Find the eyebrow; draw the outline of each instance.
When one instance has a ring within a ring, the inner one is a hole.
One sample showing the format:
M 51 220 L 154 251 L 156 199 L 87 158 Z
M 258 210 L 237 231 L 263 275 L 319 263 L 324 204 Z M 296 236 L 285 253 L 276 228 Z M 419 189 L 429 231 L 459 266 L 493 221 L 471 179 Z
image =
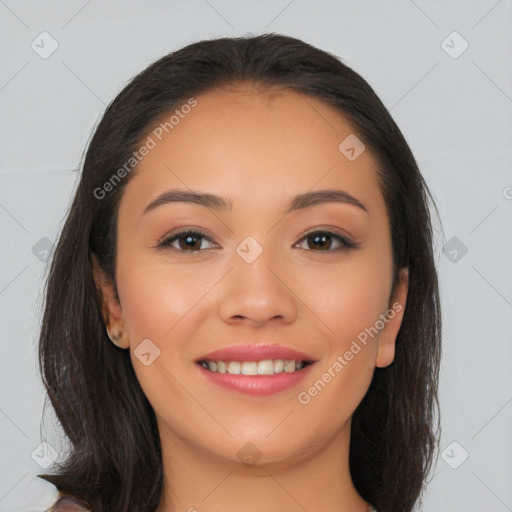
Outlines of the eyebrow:
M 198 204 L 213 210 L 222 211 L 232 210 L 232 202 L 229 198 L 225 198 L 214 194 L 204 193 L 188 190 L 171 189 L 163 193 L 146 206 L 143 215 L 161 205 L 177 202 L 184 202 Z M 344 190 L 329 189 L 325 189 L 317 191 L 304 193 L 293 197 L 284 213 L 285 214 L 319 204 L 335 202 L 345 204 L 353 205 L 368 213 L 368 211 L 364 204 Z

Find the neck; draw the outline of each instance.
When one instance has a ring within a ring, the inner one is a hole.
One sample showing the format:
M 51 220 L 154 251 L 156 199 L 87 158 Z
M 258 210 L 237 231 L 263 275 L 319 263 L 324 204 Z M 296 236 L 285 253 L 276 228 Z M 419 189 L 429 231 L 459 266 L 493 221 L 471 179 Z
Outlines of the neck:
M 303 510 L 321 510 L 325 512 L 368 512 L 369 504 L 357 493 L 350 475 L 348 459 L 350 436 L 350 424 L 333 439 L 322 446 L 313 446 L 285 461 L 279 460 L 262 464 L 241 463 L 238 459 L 223 458 L 209 452 L 204 448 L 177 437 L 159 418 L 164 476 L 164 494 L 156 512 L 205 512 L 242 510 L 246 512 Z

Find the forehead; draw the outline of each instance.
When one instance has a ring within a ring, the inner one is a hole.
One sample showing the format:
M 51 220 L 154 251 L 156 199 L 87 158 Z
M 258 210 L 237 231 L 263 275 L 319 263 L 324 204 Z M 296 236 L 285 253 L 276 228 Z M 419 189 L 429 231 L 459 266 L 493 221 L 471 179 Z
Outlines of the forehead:
M 198 95 L 194 107 L 181 110 L 179 106 L 159 119 L 147 134 L 154 146 L 138 165 L 125 192 L 129 199 L 147 201 L 164 188 L 191 188 L 233 197 L 234 207 L 238 207 L 236 197 L 243 198 L 244 205 L 264 202 L 281 202 L 287 197 L 313 189 L 339 187 L 380 209 L 384 207 L 376 177 L 375 161 L 369 151 L 364 149 L 356 159 L 349 159 L 343 149 L 359 140 L 351 123 L 332 107 L 317 99 L 293 91 L 244 85 L 228 87 Z M 359 153 L 363 142 L 355 148 Z

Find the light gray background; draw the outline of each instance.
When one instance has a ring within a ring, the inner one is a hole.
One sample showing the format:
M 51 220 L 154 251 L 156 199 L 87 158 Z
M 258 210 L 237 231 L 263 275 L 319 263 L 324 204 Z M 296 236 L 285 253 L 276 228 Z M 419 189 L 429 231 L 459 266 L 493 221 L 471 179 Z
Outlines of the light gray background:
M 133 75 L 157 58 L 192 41 L 212 37 L 274 31 L 295 36 L 338 55 L 369 81 L 391 112 L 403 132 L 438 203 L 445 235 L 444 239 L 438 226 L 436 247 L 444 317 L 441 385 L 442 451 L 424 501 L 424 512 L 512 512 L 512 269 L 512 120 L 512 0 L 449 1 L 403 0 L 387 1 L 336 1 L 286 0 L 237 2 L 233 0 L 149 1 L 28 1 L 0 0 L 0 219 L 1 236 L 0 298 L 2 337 L 0 404 L 0 511 L 28 510 L 30 498 L 41 506 L 41 490 L 33 476 L 45 470 L 35 461 L 42 462 L 40 423 L 44 395 L 36 364 L 36 347 L 40 316 L 45 251 L 56 238 L 71 198 L 83 149 L 105 107 Z M 51 42 L 44 30 L 59 44 L 56 52 L 44 59 L 30 45 L 47 52 Z M 57 430 L 51 445 L 61 452 Z M 467 50 L 455 58 L 467 41 Z

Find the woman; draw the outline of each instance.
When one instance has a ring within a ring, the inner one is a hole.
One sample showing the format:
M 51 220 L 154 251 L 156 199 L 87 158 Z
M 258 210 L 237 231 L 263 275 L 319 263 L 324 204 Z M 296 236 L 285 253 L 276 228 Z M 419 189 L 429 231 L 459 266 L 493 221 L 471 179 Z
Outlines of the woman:
M 439 442 L 438 383 L 441 321 L 429 206 L 433 201 L 406 141 L 380 100 L 364 80 L 334 56 L 291 37 L 271 34 L 201 41 L 161 58 L 133 79 L 108 108 L 89 145 L 80 181 L 51 265 L 40 342 L 40 366 L 48 396 L 74 449 L 54 474 L 38 475 L 57 486 L 62 496 L 54 511 L 71 504 L 96 511 L 316 510 L 346 512 L 406 512 L 418 505 Z

